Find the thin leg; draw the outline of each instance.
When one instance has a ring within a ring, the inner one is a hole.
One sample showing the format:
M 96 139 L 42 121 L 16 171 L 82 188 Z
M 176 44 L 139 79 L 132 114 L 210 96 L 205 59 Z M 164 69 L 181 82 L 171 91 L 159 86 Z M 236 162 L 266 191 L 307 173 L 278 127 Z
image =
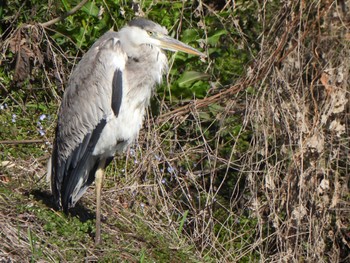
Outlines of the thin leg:
M 105 161 L 101 162 L 95 174 L 96 196 L 96 230 L 95 241 L 95 245 L 99 245 L 101 242 L 101 193 L 103 180 L 104 174 L 104 170 L 105 164 L 104 166 Z

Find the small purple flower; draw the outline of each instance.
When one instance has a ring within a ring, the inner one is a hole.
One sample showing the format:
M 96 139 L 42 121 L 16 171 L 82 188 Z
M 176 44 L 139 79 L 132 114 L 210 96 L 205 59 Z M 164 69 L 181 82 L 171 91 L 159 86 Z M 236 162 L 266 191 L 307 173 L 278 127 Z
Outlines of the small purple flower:
M 39 120 L 42 121 L 47 117 L 45 114 L 43 114 L 39 116 Z
M 173 174 L 175 172 L 173 168 L 170 166 L 167 168 L 167 171 L 171 174 Z
M 16 118 L 17 118 L 16 114 L 12 114 L 12 122 L 15 123 L 16 122 Z

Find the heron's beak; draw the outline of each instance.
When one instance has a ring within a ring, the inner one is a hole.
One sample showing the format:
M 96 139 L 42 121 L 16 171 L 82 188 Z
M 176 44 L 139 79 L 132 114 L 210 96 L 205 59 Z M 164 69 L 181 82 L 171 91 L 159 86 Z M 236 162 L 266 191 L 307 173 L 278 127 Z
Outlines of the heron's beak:
M 152 36 L 152 38 L 156 40 L 157 44 L 160 48 L 172 51 L 181 51 L 190 54 L 197 55 L 202 57 L 206 57 L 207 56 L 203 53 L 180 41 L 177 40 L 169 36 L 161 34 L 157 34 L 156 36 Z

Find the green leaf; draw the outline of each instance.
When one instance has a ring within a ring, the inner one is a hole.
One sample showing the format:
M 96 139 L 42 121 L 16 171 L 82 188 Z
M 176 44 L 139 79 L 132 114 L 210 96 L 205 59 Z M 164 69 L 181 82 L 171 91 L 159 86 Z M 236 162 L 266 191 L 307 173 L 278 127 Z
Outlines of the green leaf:
M 209 75 L 204 73 L 193 71 L 185 71 L 178 80 L 177 82 L 178 82 L 179 87 L 190 87 L 193 82 L 200 80 L 205 79 L 209 77 Z
M 178 231 L 178 235 L 180 235 L 183 229 L 183 227 L 187 217 L 189 211 L 187 210 L 186 210 L 183 215 L 182 220 L 181 218 L 180 225 Z
M 200 80 L 201 81 L 197 81 L 190 87 L 190 91 L 191 89 L 193 95 L 197 98 L 204 98 L 207 93 L 207 92 L 209 88 L 209 84 L 208 82 L 204 82 Z
M 224 111 L 224 107 L 223 107 L 220 105 L 216 103 L 212 103 L 214 104 L 210 104 L 208 107 L 210 111 L 213 115 L 215 115 L 219 114 L 219 113 Z
M 65 12 L 66 11 L 70 10 L 70 6 L 68 2 L 69 1 L 64 0 L 61 0 L 62 3 L 64 7 Z
M 209 45 L 214 46 L 218 43 L 221 36 L 223 35 L 227 35 L 227 31 L 225 29 L 221 29 L 221 30 L 216 31 L 212 36 L 208 37 L 207 41 Z
M 185 43 L 189 43 L 190 42 L 199 39 L 197 30 L 193 29 L 187 29 L 183 31 L 183 33 L 181 37 L 181 41 Z
M 89 2 L 87 3 L 83 6 L 81 10 L 91 16 L 97 17 L 99 12 L 99 9 L 94 2 Z
M 205 112 L 199 112 L 198 114 L 200 119 L 203 121 L 212 121 L 213 119 L 213 118 L 209 113 Z

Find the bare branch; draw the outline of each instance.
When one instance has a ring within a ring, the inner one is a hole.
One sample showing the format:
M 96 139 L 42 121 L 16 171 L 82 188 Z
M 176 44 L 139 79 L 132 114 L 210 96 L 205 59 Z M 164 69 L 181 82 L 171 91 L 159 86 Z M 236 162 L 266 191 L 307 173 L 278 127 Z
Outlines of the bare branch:
M 61 16 L 53 19 L 44 23 L 40 23 L 41 26 L 44 27 L 48 27 L 58 22 L 63 20 L 67 17 L 73 14 L 83 7 L 88 1 L 89 0 L 83 0 L 76 6 L 72 9 Z

